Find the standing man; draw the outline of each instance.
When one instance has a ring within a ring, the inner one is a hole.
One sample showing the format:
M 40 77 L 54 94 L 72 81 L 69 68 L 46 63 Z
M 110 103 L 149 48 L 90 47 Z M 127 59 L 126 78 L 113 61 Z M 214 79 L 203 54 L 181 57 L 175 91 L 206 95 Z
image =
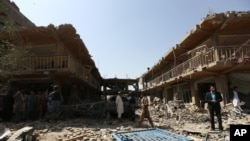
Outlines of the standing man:
M 23 93 L 24 92 L 19 90 L 13 95 L 14 101 L 14 116 L 15 122 L 19 122 L 23 120 L 24 118 L 25 103 Z
M 35 120 L 36 118 L 37 110 L 36 105 L 37 107 L 37 95 L 34 94 L 36 93 L 32 90 L 31 90 L 29 95 L 27 97 L 26 102 L 27 118 L 29 120 Z
M 140 127 L 145 117 L 146 118 L 149 120 L 149 121 L 151 125 L 151 127 L 155 127 L 154 126 L 152 119 L 151 119 L 148 107 L 148 102 L 149 104 L 148 99 L 145 95 L 146 94 L 142 93 L 142 97 L 141 102 L 139 105 L 142 109 L 142 111 L 139 122 L 139 127 Z
M 232 100 L 233 103 L 235 112 L 237 112 L 241 113 L 243 111 L 240 106 L 240 101 L 238 93 L 238 88 L 239 87 L 235 86 L 233 88 L 233 102 Z M 241 111 L 236 110 L 238 109 Z
M 118 94 L 116 98 L 116 102 L 118 117 L 118 119 L 121 123 L 121 117 L 124 112 L 124 108 L 123 101 L 121 96 L 121 92 L 118 92 Z
M 57 122 L 57 120 L 59 117 L 61 110 L 61 103 L 63 100 L 63 98 L 58 85 L 56 85 L 53 87 L 53 91 L 49 94 L 49 97 L 48 95 L 50 102 L 49 100 L 50 104 L 50 108 L 48 112 L 49 112 L 49 119 L 47 119 L 49 123 L 49 120 L 54 120 L 54 122 Z
M 4 97 L 3 100 L 3 120 L 4 122 L 8 121 L 12 121 L 11 120 L 13 114 L 14 98 L 13 99 L 14 90 L 11 89 Z
M 220 102 L 222 101 L 222 97 L 220 92 L 216 91 L 215 86 L 210 85 L 212 86 L 210 86 L 210 91 L 206 93 L 205 101 L 208 103 L 207 109 L 208 108 L 210 114 L 210 118 L 211 130 L 215 130 L 214 116 L 214 112 L 216 114 L 219 126 L 219 130 L 222 131 L 223 129 L 221 115 L 221 109 Z

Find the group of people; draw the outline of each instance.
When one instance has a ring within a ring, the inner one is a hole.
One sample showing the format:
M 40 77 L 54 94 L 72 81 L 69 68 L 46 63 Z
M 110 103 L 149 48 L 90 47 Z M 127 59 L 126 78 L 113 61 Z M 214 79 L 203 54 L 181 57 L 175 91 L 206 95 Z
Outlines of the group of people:
M 21 90 L 17 90 L 17 91 L 12 90 L 7 93 L 3 99 L 3 104 L 2 117 L 3 121 L 10 121 L 19 122 L 25 120 L 32 120 L 43 119 L 52 120 L 50 119 L 56 120 L 60 111 L 60 105 L 62 101 L 62 96 L 57 85 L 55 85 L 52 92 L 48 93 L 48 90 L 35 92 L 36 91 L 30 90 L 29 92 Z
M 40 91 L 36 93 L 32 90 L 28 91 L 18 90 L 10 90 L 3 98 L 3 104 L 2 117 L 3 121 L 10 121 L 19 122 L 23 120 L 34 120 L 43 116 L 44 114 L 44 109 L 45 111 L 47 104 L 46 106 L 45 92 L 40 92 Z
M 3 121 L 10 121 L 14 114 L 14 121 L 18 122 L 22 120 L 32 120 L 44 118 L 48 120 L 46 121 L 52 120 L 56 121 L 60 113 L 60 108 L 63 98 L 59 88 L 56 84 L 53 87 L 53 91 L 49 93 L 46 91 L 35 93 L 34 91 L 30 91 L 30 94 L 26 94 L 21 89 L 15 92 L 11 91 L 6 95 L 3 101 Z M 205 93 L 204 103 L 207 103 L 207 108 L 209 112 L 210 118 L 210 124 L 211 130 L 215 130 L 215 123 L 214 116 L 217 115 L 218 126 L 219 130 L 223 130 L 221 115 L 221 108 L 220 103 L 223 99 L 221 93 L 216 90 L 215 86 L 211 85 L 208 92 Z M 153 128 L 154 126 L 148 107 L 149 107 L 149 102 L 147 96 L 142 92 L 138 106 L 142 109 L 138 124 L 139 128 L 146 117 Z M 122 98 L 120 91 L 116 98 L 116 104 L 118 116 L 118 120 L 121 122 L 122 115 L 124 112 L 124 106 Z M 243 111 L 240 106 L 240 99 L 238 93 L 238 87 L 233 87 L 233 97 L 232 102 L 235 109 L 239 109 L 241 112 Z M 131 96 L 129 100 L 131 120 L 135 122 L 135 113 L 136 101 L 134 97 L 135 96 Z
M 138 106 L 142 109 L 141 116 L 140 114 L 140 119 L 138 125 L 140 127 L 145 117 L 146 118 L 147 118 L 151 126 L 151 127 L 155 127 L 154 126 L 153 122 L 150 116 L 149 109 L 148 110 L 149 103 L 148 98 L 142 93 L 139 104 Z M 118 94 L 116 98 L 116 103 L 118 116 L 118 120 L 121 121 L 122 114 L 124 113 L 124 105 L 122 99 L 121 94 L 119 91 Z M 135 110 L 136 104 L 135 106 L 136 102 L 134 96 L 131 96 L 129 100 L 130 108 L 130 113 L 132 122 L 133 121 L 135 121 Z
M 208 92 L 206 92 L 205 97 L 203 102 L 206 103 L 207 103 L 207 108 L 209 112 L 210 118 L 210 127 L 212 131 L 215 130 L 215 121 L 214 117 L 215 115 L 217 116 L 218 128 L 221 132 L 223 129 L 221 114 L 221 108 L 220 101 L 221 103 L 223 99 L 221 93 L 216 90 L 215 86 L 211 85 Z M 154 125 L 152 119 L 151 120 L 149 109 L 148 110 L 149 102 L 147 96 L 143 95 L 145 94 L 143 92 L 140 99 L 139 105 L 142 110 L 139 120 L 138 124 L 139 128 L 146 117 L 147 118 L 152 128 Z M 240 101 L 238 93 L 238 87 L 234 86 L 236 87 L 233 87 L 233 97 L 232 102 L 234 106 L 235 110 L 237 107 L 241 112 L 243 111 L 240 106 Z M 119 121 L 121 120 L 122 113 L 124 112 L 122 99 L 121 97 L 121 93 L 118 93 L 117 98 L 116 96 L 116 101 L 118 117 Z M 132 113 L 133 120 L 135 117 L 135 112 L 133 108 Z

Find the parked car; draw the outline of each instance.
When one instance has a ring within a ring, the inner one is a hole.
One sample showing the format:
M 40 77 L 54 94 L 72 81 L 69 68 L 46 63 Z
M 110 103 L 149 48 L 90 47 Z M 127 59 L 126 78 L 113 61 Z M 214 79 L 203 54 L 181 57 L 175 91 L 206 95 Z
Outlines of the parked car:
M 109 95 L 111 96 L 107 96 L 107 113 L 108 111 L 110 115 L 113 116 L 117 116 L 117 112 L 116 101 L 116 95 Z M 122 116 L 126 116 L 130 115 L 129 102 L 128 98 L 126 96 L 122 96 L 122 98 L 124 106 L 124 112 Z

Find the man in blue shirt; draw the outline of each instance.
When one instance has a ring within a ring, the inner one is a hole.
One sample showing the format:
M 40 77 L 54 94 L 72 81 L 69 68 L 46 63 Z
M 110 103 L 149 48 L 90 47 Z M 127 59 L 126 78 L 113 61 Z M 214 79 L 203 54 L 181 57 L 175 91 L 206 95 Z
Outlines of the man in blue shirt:
M 220 102 L 222 101 L 222 97 L 220 92 L 216 91 L 215 86 L 210 85 L 212 86 L 210 86 L 210 91 L 206 93 L 205 99 L 205 102 L 209 103 L 208 104 L 207 108 L 208 108 L 210 114 L 210 118 L 211 130 L 215 130 L 214 116 L 214 112 L 216 114 L 218 121 L 219 126 L 219 130 L 222 131 L 223 129 L 221 115 L 221 109 Z

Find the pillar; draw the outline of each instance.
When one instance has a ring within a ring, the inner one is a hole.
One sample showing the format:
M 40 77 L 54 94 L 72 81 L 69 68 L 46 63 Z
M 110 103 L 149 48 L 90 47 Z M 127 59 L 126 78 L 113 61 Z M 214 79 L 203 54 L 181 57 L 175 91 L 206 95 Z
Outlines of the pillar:
M 197 105 L 199 108 L 200 106 L 200 98 L 199 97 L 197 83 L 196 82 L 192 82 L 190 83 L 191 87 L 191 92 L 192 100 L 192 104 Z
M 221 92 L 222 97 L 223 99 L 222 106 L 225 106 L 226 102 L 227 104 L 228 92 L 228 79 L 226 75 L 220 75 L 216 77 L 215 78 L 215 82 L 217 91 Z

